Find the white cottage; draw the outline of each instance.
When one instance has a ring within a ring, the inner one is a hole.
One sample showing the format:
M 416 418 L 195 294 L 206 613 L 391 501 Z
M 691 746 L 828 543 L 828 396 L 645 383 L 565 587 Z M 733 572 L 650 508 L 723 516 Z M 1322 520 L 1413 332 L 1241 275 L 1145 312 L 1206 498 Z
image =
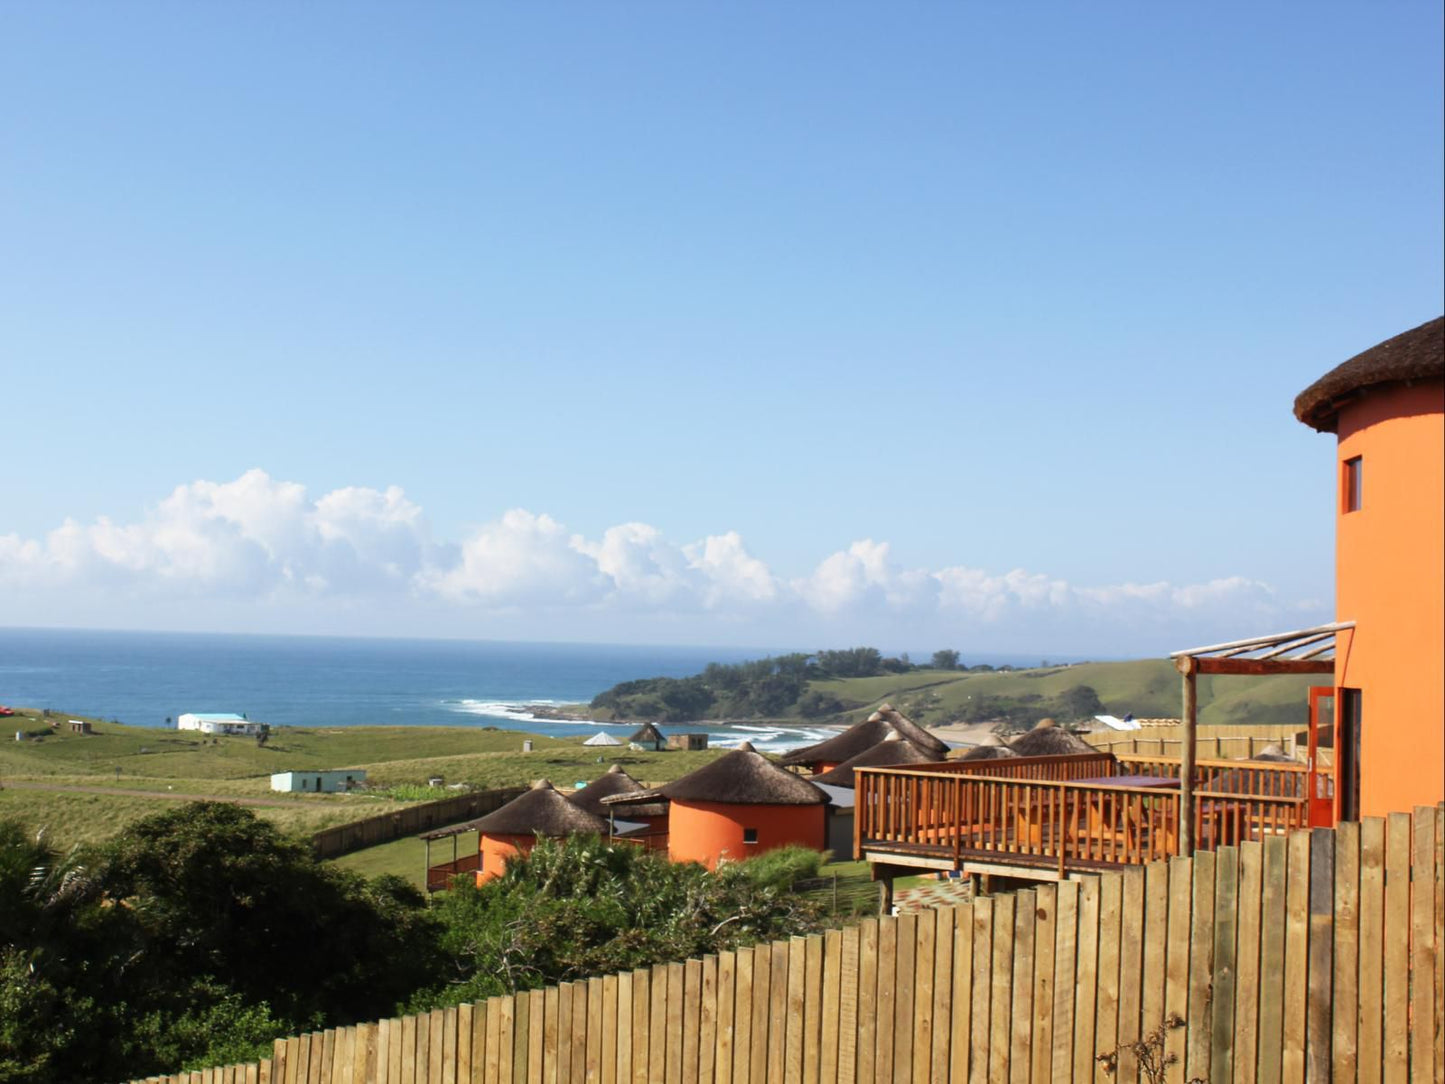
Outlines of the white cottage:
M 258 735 L 266 729 L 265 724 L 248 720 L 244 714 L 226 713 L 185 713 L 177 717 L 177 726 L 179 730 L 192 730 L 211 735 Z
M 359 769 L 340 769 L 342 770 L 296 771 L 272 774 L 271 787 L 272 791 L 289 792 L 329 793 L 348 791 L 366 779 L 366 771 Z

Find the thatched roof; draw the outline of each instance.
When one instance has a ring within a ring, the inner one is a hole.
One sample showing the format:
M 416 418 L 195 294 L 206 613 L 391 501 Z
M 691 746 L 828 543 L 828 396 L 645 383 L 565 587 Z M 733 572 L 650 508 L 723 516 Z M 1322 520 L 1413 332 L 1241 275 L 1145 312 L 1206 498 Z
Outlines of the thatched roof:
M 1248 759 L 1258 761 L 1292 763 L 1298 763 L 1297 759 L 1289 754 L 1278 744 L 1269 744 Z
M 618 765 L 613 764 L 608 771 L 582 789 L 572 791 L 565 796 L 572 804 L 594 815 L 605 818 L 608 812 L 602 804 L 602 799 L 616 795 L 642 792 L 645 788 Z
M 917 724 L 888 703 L 884 703 L 869 718 L 882 720 L 890 724 L 906 738 L 925 752 L 935 752 L 941 757 L 947 754 L 949 748 L 946 743 Z
M 660 788 L 660 795 L 672 801 L 701 801 L 731 804 L 762 805 L 810 805 L 826 803 L 826 795 L 801 777 L 776 765 L 755 751 L 749 742 L 744 744 L 711 763 Z
M 1022 757 L 1062 755 L 1097 752 L 1094 748 L 1076 736 L 1059 727 L 1051 719 L 1045 719 L 1028 732 L 1010 742 L 1008 748 Z
M 1298 395 L 1294 405 L 1294 413 L 1300 421 L 1322 432 L 1336 432 L 1338 411 L 1345 403 L 1371 388 L 1392 383 L 1445 378 L 1445 317 L 1438 318 L 1395 336 L 1351 358 L 1326 374 Z
M 669 803 L 657 789 L 615 794 L 601 799 L 600 804 L 604 815 L 613 815 L 634 819 L 638 818 L 666 816 L 669 810 Z
M 974 761 L 1000 759 L 1016 758 L 1020 755 L 1007 745 L 978 745 L 954 759 Z
M 552 837 L 560 837 L 575 833 L 607 833 L 607 821 L 577 806 L 561 793 L 546 779 L 533 783 L 532 788 L 500 809 L 468 823 L 465 827 L 483 834 L 526 836 L 536 834 Z
M 665 743 L 665 737 L 659 729 L 651 723 L 646 723 L 631 735 L 628 739 L 629 743 L 642 743 L 646 742 Z
M 895 736 L 876 744 L 827 772 L 806 778 L 814 784 L 851 788 L 855 786 L 853 768 L 858 767 L 889 767 L 930 763 L 936 763 L 938 759 L 924 752 L 895 732 Z
M 856 756 L 880 742 L 900 737 L 911 743 L 933 760 L 943 760 L 949 748 L 945 743 L 911 721 L 886 703 L 865 720 L 849 728 L 838 735 L 823 742 L 791 751 L 784 756 L 782 761 L 784 765 L 810 764 L 827 761 L 841 763 Z

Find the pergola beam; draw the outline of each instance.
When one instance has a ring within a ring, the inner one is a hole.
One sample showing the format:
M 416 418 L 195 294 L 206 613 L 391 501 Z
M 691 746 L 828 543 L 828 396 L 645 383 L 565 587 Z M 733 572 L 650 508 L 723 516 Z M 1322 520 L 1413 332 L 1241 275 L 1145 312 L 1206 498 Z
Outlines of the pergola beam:
M 1171 653 L 1171 658 L 1178 659 L 1189 656 L 1202 656 L 1254 646 L 1261 648 L 1281 645 L 1288 642 L 1312 638 L 1321 633 L 1336 632 L 1354 628 L 1354 621 L 1346 621 L 1283 633 L 1244 639 L 1180 651 Z
M 1193 672 L 1201 674 L 1262 676 L 1284 674 L 1333 674 L 1336 662 L 1332 659 L 1252 659 L 1187 656 L 1175 662 L 1183 673 L 1185 660 L 1193 663 Z

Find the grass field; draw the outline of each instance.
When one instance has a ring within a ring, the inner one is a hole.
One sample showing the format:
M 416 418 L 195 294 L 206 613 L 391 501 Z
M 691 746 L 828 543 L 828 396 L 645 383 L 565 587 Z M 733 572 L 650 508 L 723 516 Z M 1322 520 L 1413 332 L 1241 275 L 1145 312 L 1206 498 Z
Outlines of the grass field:
M 168 808 L 184 796 L 263 800 L 283 805 L 252 806 L 256 813 L 288 830 L 308 834 L 338 824 L 395 810 L 403 805 L 380 793 L 308 795 L 272 793 L 269 778 L 274 772 L 326 768 L 364 768 L 374 791 L 409 783 L 418 800 L 445 797 L 449 792 L 424 787 L 430 776 L 486 788 L 520 784 L 546 776 L 562 787 L 593 780 L 615 762 L 644 782 L 665 782 L 716 758 L 720 752 L 636 752 L 625 749 L 594 750 L 581 746 L 582 737 L 564 740 L 535 736 L 533 753 L 520 752 L 524 733 L 480 728 L 277 728 L 263 748 L 253 738 L 208 736 L 87 719 L 95 733 L 72 735 L 66 714 L 55 731 L 38 712 L 27 711 L 6 720 L 2 733 L 20 731 L 26 740 L 0 742 L 0 817 L 16 818 L 32 830 L 44 829 L 57 845 L 103 840 L 143 816 Z M 59 788 L 101 788 L 134 793 L 112 794 L 5 787 L 6 780 Z

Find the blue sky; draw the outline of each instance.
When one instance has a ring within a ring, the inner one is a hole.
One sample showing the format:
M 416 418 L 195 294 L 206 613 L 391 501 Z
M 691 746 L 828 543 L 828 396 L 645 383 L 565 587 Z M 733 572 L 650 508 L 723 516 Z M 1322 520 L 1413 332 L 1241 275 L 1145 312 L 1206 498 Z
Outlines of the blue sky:
M 1442 18 L 1440 5 L 1082 5 L 653 5 L 324 5 L 11 5 L 0 40 L 0 326 L 0 621 L 17 624 L 785 645 L 859 642 L 1102 655 L 1151 652 L 1330 617 L 1332 562 L 1331 443 L 1291 419 L 1292 396 L 1338 361 L 1442 311 Z

